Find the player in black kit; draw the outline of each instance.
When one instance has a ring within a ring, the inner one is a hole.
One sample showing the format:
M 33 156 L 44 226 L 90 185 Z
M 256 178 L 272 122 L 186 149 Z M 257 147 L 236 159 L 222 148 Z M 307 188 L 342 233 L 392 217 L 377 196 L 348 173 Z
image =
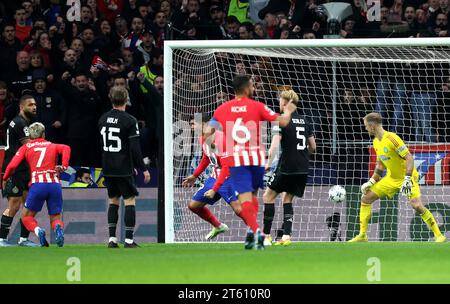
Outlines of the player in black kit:
M 11 225 L 14 217 L 24 203 L 28 193 L 28 185 L 30 178 L 29 166 L 26 162 L 22 162 L 8 181 L 2 183 L 2 195 L 8 199 L 8 206 L 1 217 L 0 234 L 0 247 L 12 246 L 7 240 Z M 30 95 L 25 95 L 20 98 L 19 104 L 20 106 L 20 112 L 10 123 L 7 129 L 7 140 L 5 150 L 5 158 L 3 164 L 3 173 L 11 160 L 21 146 L 29 141 L 29 137 L 28 126 L 32 123 L 36 113 L 36 100 Z M 20 219 L 21 229 L 20 237 L 18 245 L 28 247 L 36 247 L 38 245 L 28 240 L 29 232 Z
M 140 146 L 138 124 L 136 119 L 125 111 L 128 98 L 128 93 L 125 87 L 112 87 L 110 93 L 110 98 L 112 103 L 113 109 L 104 114 L 100 119 L 98 125 L 101 136 L 103 151 L 102 163 L 108 195 L 110 201 L 108 213 L 109 239 L 108 248 L 118 248 L 118 241 L 116 237 L 116 228 L 118 220 L 118 213 L 120 202 L 120 196 L 124 199 L 125 209 L 124 219 L 125 227 L 125 248 L 131 248 L 140 247 L 133 241 L 133 235 L 136 217 L 135 208 L 135 197 L 139 195 L 134 180 L 135 168 L 141 169 L 144 174 L 144 183 L 150 182 L 150 173 L 146 168 L 144 163 Z
M 274 204 L 276 198 L 280 193 L 284 193 L 283 200 L 283 211 L 284 215 L 282 239 L 277 241 L 274 245 L 282 245 L 286 246 L 291 244 L 290 236 L 292 231 L 293 213 L 292 201 L 295 196 L 302 197 L 306 186 L 309 169 L 309 158 L 311 154 L 315 152 L 316 146 L 315 138 L 311 127 L 304 117 L 303 118 L 296 111 L 292 116 L 290 123 L 284 128 L 275 127 L 271 147 L 269 153 L 269 161 L 266 168 L 270 168 L 270 164 L 273 159 L 276 150 L 281 142 L 281 156 L 276 170 L 270 179 L 263 197 L 264 203 L 264 233 L 266 234 L 265 245 L 272 245 L 272 240 L 270 233 L 275 211 Z M 287 103 L 291 100 L 297 105 L 299 98 L 297 94 L 292 90 L 287 90 L 280 93 L 280 108 L 282 113 Z

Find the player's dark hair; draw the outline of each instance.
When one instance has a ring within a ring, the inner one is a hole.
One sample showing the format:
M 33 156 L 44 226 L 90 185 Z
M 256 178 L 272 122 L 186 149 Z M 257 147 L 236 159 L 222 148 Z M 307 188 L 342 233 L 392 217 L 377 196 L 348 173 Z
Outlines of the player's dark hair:
M 24 104 L 26 100 L 33 99 L 35 98 L 33 96 L 29 94 L 26 94 L 22 96 L 19 100 L 19 104 L 23 105 Z
M 239 75 L 235 77 L 232 82 L 232 86 L 235 93 L 238 94 L 242 92 L 248 85 L 251 79 L 251 77 L 247 75 Z

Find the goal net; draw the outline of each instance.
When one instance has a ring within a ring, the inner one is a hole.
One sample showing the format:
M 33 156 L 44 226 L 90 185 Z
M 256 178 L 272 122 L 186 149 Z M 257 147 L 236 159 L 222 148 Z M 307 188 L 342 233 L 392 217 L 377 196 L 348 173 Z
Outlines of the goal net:
M 192 196 L 201 186 L 208 173 L 201 177 L 193 189 L 181 187 L 183 178 L 193 173 L 201 157 L 201 149 L 191 123 L 197 113 L 213 113 L 217 106 L 233 97 L 231 82 L 236 74 L 252 75 L 256 89 L 255 98 L 279 113 L 279 93 L 286 89 L 292 89 L 300 95 L 298 110 L 313 125 L 318 150 L 312 158 L 308 184 L 303 198 L 295 198 L 292 236 L 294 241 L 345 241 L 359 232 L 360 185 L 369 179 L 374 169 L 376 157 L 371 147 L 371 139 L 366 132 L 361 118 L 374 110 L 382 114 L 385 129 L 397 133 L 407 144 L 414 158 L 419 174 L 423 202 L 434 215 L 443 232 L 450 231 L 450 136 L 448 130 L 450 119 L 450 39 L 425 39 L 365 40 L 239 41 L 165 42 L 165 208 L 166 242 L 203 242 L 212 227 L 190 211 L 187 206 Z M 374 203 L 368 238 L 373 241 L 430 241 L 432 234 L 404 197 L 398 195 Z M 230 231 L 217 237 L 218 242 L 244 241 L 246 227 L 242 221 L 223 200 L 209 207 L 217 218 L 230 227 Z M 333 185 L 342 185 L 347 191 L 346 202 L 333 204 L 328 198 L 328 190 Z M 275 238 L 283 220 L 281 200 L 277 199 L 272 234 Z M 262 227 L 263 218 L 262 189 L 259 193 L 260 206 L 258 221 Z M 271 140 L 270 127 L 267 125 L 265 141 L 267 151 Z

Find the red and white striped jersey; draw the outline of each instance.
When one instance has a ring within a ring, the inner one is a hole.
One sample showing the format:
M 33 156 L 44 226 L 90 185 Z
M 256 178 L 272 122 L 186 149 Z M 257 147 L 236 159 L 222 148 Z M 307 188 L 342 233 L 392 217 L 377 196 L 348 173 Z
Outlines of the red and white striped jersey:
M 211 164 L 212 170 L 211 177 L 217 180 L 212 189 L 217 192 L 220 187 L 223 183 L 229 176 L 229 167 L 223 164 L 221 153 L 223 150 L 224 139 L 223 132 L 217 130 L 214 134 L 214 139 L 212 144 L 205 141 L 202 135 L 199 140 L 202 148 L 203 154 L 202 158 L 198 166 L 193 175 L 197 177 Z
M 66 145 L 52 143 L 43 139 L 36 139 L 28 142 L 21 147 L 8 165 L 2 180 L 7 180 L 12 175 L 14 171 L 24 159 L 28 162 L 30 168 L 31 176 L 30 185 L 34 183 L 60 183 L 59 175 L 55 168 L 57 164 L 57 159 L 58 155 L 62 155 L 62 166 L 68 167 L 70 156 L 70 147 Z
M 271 110 L 263 103 L 247 98 L 235 98 L 219 106 L 215 112 L 213 117 L 212 124 L 219 123 L 223 131 L 225 139 L 225 145 L 223 157 L 230 167 L 249 166 L 265 166 L 265 150 L 260 136 L 261 128 L 261 122 L 276 120 L 279 115 Z

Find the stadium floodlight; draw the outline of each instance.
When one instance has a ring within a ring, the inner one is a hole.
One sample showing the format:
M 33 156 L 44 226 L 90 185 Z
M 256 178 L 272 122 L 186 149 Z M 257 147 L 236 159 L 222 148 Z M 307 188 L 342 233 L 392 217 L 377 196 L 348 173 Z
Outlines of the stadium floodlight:
M 448 125 L 449 110 L 442 87 L 449 87 L 450 55 L 450 38 L 402 38 L 398 39 L 343 39 L 285 40 L 164 41 L 164 157 L 162 166 L 164 170 L 164 208 L 160 214 L 160 229 L 164 223 L 165 242 L 203 242 L 211 227 L 189 211 L 187 205 L 195 189 L 181 188 L 181 180 L 191 172 L 202 154 L 189 122 L 197 111 L 212 114 L 219 104 L 232 96 L 231 81 L 237 73 L 253 74 L 256 85 L 256 98 L 278 111 L 278 92 L 289 87 L 298 92 L 300 97 L 299 112 L 313 123 L 317 144 L 317 152 L 312 161 L 310 179 L 303 199 L 295 199 L 294 206 L 293 241 L 329 241 L 330 235 L 326 221 L 329 214 L 340 213 L 340 230 L 343 241 L 358 234 L 359 226 L 360 185 L 370 176 L 375 164 L 375 156 L 370 148 L 372 143 L 361 122 L 361 117 L 377 109 L 383 114 L 385 129 L 397 132 L 406 142 L 415 158 L 417 168 L 421 175 L 420 182 L 423 202 L 435 216 L 438 223 L 450 223 L 449 211 L 450 181 L 450 137 Z M 427 227 L 404 199 L 397 196 L 391 199 L 384 199 L 374 205 L 369 236 L 370 240 L 391 241 L 428 241 L 432 236 Z M 242 222 L 225 203 L 219 202 L 210 208 L 216 216 L 230 227 L 230 231 L 219 236 L 218 241 L 243 241 L 246 229 Z M 328 191 L 331 185 L 342 185 L 346 190 L 346 201 L 341 203 L 331 203 L 328 199 Z M 425 100 L 438 107 L 437 119 L 431 121 L 430 107 L 426 107 Z M 283 211 L 279 210 L 273 224 L 274 229 L 281 227 Z M 283 208 L 277 201 L 276 208 Z M 266 136 L 267 145 L 271 137 Z M 397 106 L 403 104 L 400 112 Z M 261 224 L 262 213 L 258 217 Z M 391 110 L 395 103 L 396 111 Z
M 339 2 L 333 2 L 331 3 L 327 3 L 319 5 L 316 9 L 316 13 L 320 15 L 325 15 L 327 18 L 327 35 L 324 35 L 324 38 L 340 38 L 341 22 L 350 16 L 352 16 L 353 12 L 351 5 L 349 3 Z

